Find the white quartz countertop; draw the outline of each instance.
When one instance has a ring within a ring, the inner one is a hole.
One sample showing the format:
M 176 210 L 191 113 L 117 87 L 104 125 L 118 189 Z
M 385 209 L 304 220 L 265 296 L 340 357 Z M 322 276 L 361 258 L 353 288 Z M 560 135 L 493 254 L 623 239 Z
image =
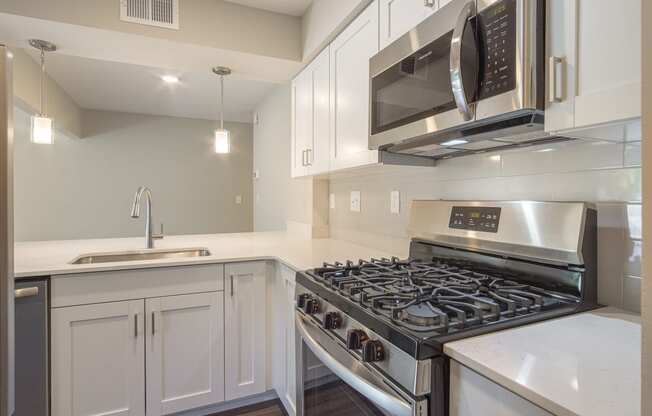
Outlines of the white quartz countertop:
M 445 353 L 457 361 L 557 416 L 640 416 L 641 390 L 641 332 L 640 317 L 612 308 L 603 308 L 594 311 L 454 342 L 445 346 Z
M 239 261 L 272 259 L 278 260 L 296 270 L 302 270 L 320 266 L 325 262 L 364 259 L 393 256 L 407 257 L 407 245 L 404 252 L 386 253 L 344 241 L 331 239 L 310 239 L 283 232 L 258 232 L 253 233 L 171 236 L 156 241 L 156 249 L 205 247 L 210 250 L 212 256 L 192 258 L 120 262 L 97 264 L 73 265 L 69 263 L 81 254 L 135 250 L 141 250 L 144 245 L 144 238 L 133 238 L 24 242 L 15 243 L 14 262 L 15 278 L 101 271 L 195 264 L 219 263 Z

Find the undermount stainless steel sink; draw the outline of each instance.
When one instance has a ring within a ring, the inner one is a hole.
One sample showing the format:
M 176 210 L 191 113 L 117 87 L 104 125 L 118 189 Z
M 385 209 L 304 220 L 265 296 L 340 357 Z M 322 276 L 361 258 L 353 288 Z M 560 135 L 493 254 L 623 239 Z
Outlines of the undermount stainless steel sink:
M 73 264 L 89 264 L 115 262 L 154 260 L 176 258 L 189 258 L 210 256 L 211 254 L 207 248 L 186 248 L 182 249 L 167 249 L 143 250 L 116 252 L 100 253 L 91 253 L 80 255 L 69 263 Z

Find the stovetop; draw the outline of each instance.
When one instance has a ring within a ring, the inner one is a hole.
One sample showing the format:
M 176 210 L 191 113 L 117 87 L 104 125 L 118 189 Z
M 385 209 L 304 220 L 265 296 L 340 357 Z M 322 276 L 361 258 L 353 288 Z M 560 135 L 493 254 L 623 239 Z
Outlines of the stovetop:
M 523 282 L 523 277 L 512 272 L 484 267 L 461 260 L 435 258 L 428 262 L 418 260 L 402 261 L 397 258 L 327 264 L 307 273 L 325 287 L 362 306 L 375 315 L 381 316 L 419 337 L 443 335 L 466 329 L 535 314 L 561 307 L 579 304 L 580 299 L 572 295 L 554 291 Z

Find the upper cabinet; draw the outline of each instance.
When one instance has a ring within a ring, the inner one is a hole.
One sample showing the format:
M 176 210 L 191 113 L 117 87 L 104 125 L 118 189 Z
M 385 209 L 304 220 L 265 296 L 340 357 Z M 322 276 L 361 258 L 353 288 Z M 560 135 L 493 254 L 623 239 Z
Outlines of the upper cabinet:
M 292 81 L 292 149 L 291 154 L 292 164 L 291 169 L 292 177 L 296 177 L 322 173 L 329 170 L 329 166 L 330 90 L 330 76 L 329 49 L 327 48 Z
M 437 10 L 442 5 L 438 3 L 446 3 L 451 0 L 380 0 L 380 45 L 381 49 L 385 47 L 414 27 Z
M 330 161 L 332 170 L 354 167 L 378 162 L 378 152 L 369 150 L 368 144 L 369 136 L 369 59 L 379 51 L 379 1 L 375 0 L 330 44 L 331 118 L 330 132 L 331 157 Z
M 547 87 L 548 103 L 545 115 L 545 131 L 556 132 L 641 117 L 641 0 L 620 1 L 606 0 L 548 0 L 547 34 L 548 55 L 547 70 Z

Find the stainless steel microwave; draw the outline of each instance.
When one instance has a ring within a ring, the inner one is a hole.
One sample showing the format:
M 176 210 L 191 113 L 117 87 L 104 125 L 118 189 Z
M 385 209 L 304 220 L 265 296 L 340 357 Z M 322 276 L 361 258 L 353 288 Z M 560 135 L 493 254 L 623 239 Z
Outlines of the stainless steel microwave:
M 545 29 L 545 0 L 453 0 L 370 59 L 370 149 L 438 158 L 549 139 L 543 132 L 543 114 L 545 98 Z

